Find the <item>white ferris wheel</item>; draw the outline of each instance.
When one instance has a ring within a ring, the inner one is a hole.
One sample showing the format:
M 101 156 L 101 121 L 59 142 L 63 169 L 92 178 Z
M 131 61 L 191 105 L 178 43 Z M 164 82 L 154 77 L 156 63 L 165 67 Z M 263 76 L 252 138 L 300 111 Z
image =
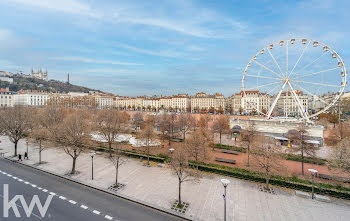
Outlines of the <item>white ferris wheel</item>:
M 242 95 L 243 93 L 242 105 L 243 109 L 254 109 L 255 112 L 266 117 L 266 119 L 277 118 L 292 116 L 309 122 L 318 115 L 326 111 L 337 102 L 342 95 L 347 83 L 347 72 L 343 61 L 337 52 L 325 44 L 311 39 L 286 39 L 270 44 L 259 51 L 256 54 L 248 63 L 244 70 L 242 80 Z

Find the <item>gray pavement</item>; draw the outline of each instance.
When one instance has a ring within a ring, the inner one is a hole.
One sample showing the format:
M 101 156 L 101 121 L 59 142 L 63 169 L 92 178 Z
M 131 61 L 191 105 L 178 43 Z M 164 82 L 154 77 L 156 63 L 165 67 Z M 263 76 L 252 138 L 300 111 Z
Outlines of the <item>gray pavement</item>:
M 41 172 L 17 163 L 8 161 L 0 158 L 0 184 L 5 184 L 9 184 L 10 199 L 15 195 L 24 195 L 28 204 L 34 195 L 38 195 L 43 204 L 49 194 L 55 194 L 45 218 L 41 218 L 40 213 L 35 210 L 33 216 L 26 220 L 84 220 L 88 221 L 93 220 L 118 220 L 122 221 L 127 220 L 133 221 L 146 220 L 182 220 L 166 214 L 114 196 L 68 181 L 64 179 Z M 6 220 L 16 220 L 13 211 L 11 210 L 10 217 Z M 25 217 L 24 209 L 20 209 L 21 215 Z M 3 190 L 1 185 L 0 195 L 3 196 Z M 1 208 L 0 220 L 2 220 L 3 214 Z M 1 200 L 0 207 L 3 208 L 3 201 Z
M 276 195 L 269 194 L 259 191 L 256 183 L 226 177 L 230 182 L 227 191 L 227 220 L 294 220 L 298 221 L 307 220 L 327 221 L 332 220 L 349 220 L 350 214 L 350 202 L 332 198 L 332 202 L 321 202 L 296 196 L 292 190 L 276 188 Z M 130 159 L 120 168 L 119 181 L 126 185 L 119 193 L 169 210 L 177 197 L 177 180 L 168 167 L 160 168 L 155 165 L 146 168 L 140 160 Z M 190 204 L 186 214 L 196 219 L 218 221 L 223 219 L 223 189 L 220 179 L 225 177 L 205 172 L 199 182 L 184 182 L 182 189 L 182 200 Z M 96 186 L 102 189 L 106 189 L 115 182 L 114 177 L 115 169 L 106 155 L 95 155 L 94 160 L 95 179 L 91 181 L 91 158 L 87 152 L 78 157 L 77 166 L 79 174 L 72 176 L 73 179 Z M 42 159 L 48 163 L 37 166 L 38 156 L 35 145 L 29 145 L 30 159 L 22 163 L 35 166 L 41 169 L 63 175 L 70 171 L 72 162 L 70 157 L 59 148 L 48 148 L 43 153 Z M 82 197 L 81 202 L 88 203 L 89 208 L 97 208 L 102 212 L 108 214 L 109 212 L 116 217 L 120 214 L 113 214 L 114 210 L 109 210 L 109 203 L 99 203 L 104 198 L 96 198 L 95 202 L 88 202 L 95 200 L 90 194 L 88 198 L 84 198 L 84 188 L 80 187 L 74 191 L 81 193 L 76 197 Z M 8 152 L 7 157 L 13 154 L 13 146 L 7 138 L 1 137 L 2 143 L 0 145 L 1 151 Z M 19 152 L 23 154 L 26 148 L 24 142 L 19 143 Z M 61 188 L 56 186 L 55 192 L 63 194 L 67 187 Z M 54 181 L 50 184 L 51 177 L 43 182 L 54 186 Z

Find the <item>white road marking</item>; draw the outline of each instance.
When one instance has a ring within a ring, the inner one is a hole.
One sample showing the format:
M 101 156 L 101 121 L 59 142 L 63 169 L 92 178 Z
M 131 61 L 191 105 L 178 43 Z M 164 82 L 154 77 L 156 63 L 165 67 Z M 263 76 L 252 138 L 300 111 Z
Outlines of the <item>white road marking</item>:
M 99 215 L 101 213 L 99 211 L 95 210 L 93 210 L 93 213 Z
M 75 205 L 77 203 L 75 201 L 71 200 L 69 200 L 70 203 Z
M 65 200 L 66 200 L 66 198 L 62 196 L 59 196 L 60 199 Z
M 105 218 L 109 220 L 112 220 L 114 218 L 108 215 L 106 215 Z
M 4 173 L 3 174 L 13 178 L 14 179 L 20 182 L 23 182 L 28 185 L 28 184 L 32 186 L 34 188 L 36 188 L 43 191 L 44 192 L 48 192 L 48 190 L 37 186 L 38 185 L 32 184 L 29 182 L 21 179 L 17 177 L 10 175 L 12 174 L 7 174 L 6 172 L 2 172 L 0 169 L 0 173 Z M 92 210 L 93 213 L 100 216 L 101 212 L 96 210 Z M 110 220 L 111 220 L 113 219 L 114 218 L 108 215 L 105 215 L 104 218 Z M 78 203 L 77 202 L 72 200 L 69 200 L 68 202 L 74 205 Z M 80 207 L 85 210 L 89 207 L 82 204 Z M 67 198 L 63 196 L 59 196 L 59 198 L 63 200 L 67 200 Z M 49 192 L 49 194 L 54 195 L 56 195 L 57 194 L 53 192 Z M 39 218 L 42 218 L 38 216 L 36 216 Z M 35 215 L 34 213 L 33 215 Z

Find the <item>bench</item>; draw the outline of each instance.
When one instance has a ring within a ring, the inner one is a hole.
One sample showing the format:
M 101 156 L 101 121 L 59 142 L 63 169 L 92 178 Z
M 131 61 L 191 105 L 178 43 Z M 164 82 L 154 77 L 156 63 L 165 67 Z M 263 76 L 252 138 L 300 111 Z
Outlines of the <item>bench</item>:
M 218 162 L 222 162 L 226 163 L 235 164 L 236 162 L 236 160 L 227 159 L 221 158 L 216 158 L 217 163 Z
M 350 179 L 348 178 L 336 176 L 333 176 L 325 174 L 318 174 L 318 177 L 324 179 L 331 180 L 340 181 L 346 183 L 350 183 Z
M 231 150 L 223 149 L 219 150 L 223 153 L 233 154 L 234 155 L 238 155 L 239 153 L 239 152 Z

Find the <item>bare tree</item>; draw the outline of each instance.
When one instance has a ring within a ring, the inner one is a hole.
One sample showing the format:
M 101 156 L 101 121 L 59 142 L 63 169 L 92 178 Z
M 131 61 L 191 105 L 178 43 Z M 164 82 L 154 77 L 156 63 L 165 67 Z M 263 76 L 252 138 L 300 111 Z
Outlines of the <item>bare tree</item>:
M 189 138 L 185 141 L 184 146 L 185 149 L 190 157 L 191 157 L 197 162 L 205 160 L 207 157 L 207 153 L 208 145 L 206 137 L 205 137 L 201 131 L 197 130 L 198 131 L 193 132 Z
M 24 138 L 27 137 L 32 127 L 31 123 L 32 123 L 31 119 L 29 118 L 29 114 L 26 107 L 20 106 L 13 106 L 15 107 L 7 108 L 3 109 L 0 114 L 0 128 L 2 128 L 2 131 L 5 136 L 8 136 L 9 140 L 13 143 L 14 143 L 14 156 L 17 156 L 17 146 L 19 141 Z
M 304 124 L 300 124 L 296 130 L 292 130 L 288 131 L 288 137 L 292 143 L 291 147 L 291 151 L 297 153 L 301 153 L 302 175 L 304 175 L 304 167 L 305 155 L 307 155 L 313 157 L 315 154 L 315 148 L 311 145 L 307 143 L 306 142 L 308 133 L 307 130 L 307 126 Z
M 132 122 L 134 126 L 136 131 L 138 131 L 138 129 L 140 129 L 143 124 L 144 126 L 145 121 L 144 120 L 143 114 L 139 112 L 138 112 L 133 116 L 133 120 Z
M 328 166 L 331 168 L 337 168 L 342 170 L 350 175 L 350 139 L 348 138 L 346 138 L 337 143 L 337 144 L 333 149 L 331 153 L 328 158 Z
M 168 118 L 168 131 L 170 136 L 169 141 L 169 146 L 170 144 L 170 140 L 174 138 L 174 134 L 175 134 L 178 128 L 177 122 L 178 116 L 177 117 L 176 113 L 171 113 Z
M 29 136 L 31 138 L 38 144 L 39 164 L 43 163 L 42 162 L 42 153 L 46 148 L 46 146 L 42 144 L 44 142 L 43 141 L 51 139 L 52 135 L 56 132 L 57 126 L 61 123 L 65 116 L 66 112 L 65 110 L 56 106 L 47 106 L 46 108 L 40 109 L 33 113 L 32 114 L 33 124 L 32 122 L 33 128 Z
M 349 121 L 345 121 L 347 122 L 340 122 L 336 127 L 332 128 L 329 130 L 329 134 L 325 141 L 328 145 L 333 146 L 338 145 L 336 144 L 349 136 L 350 136 L 350 128 Z
M 126 112 L 121 112 L 115 109 L 105 109 L 103 110 L 99 110 L 96 115 L 94 121 L 94 128 L 99 135 L 107 142 L 110 154 L 111 157 L 112 155 L 112 146 L 115 142 L 120 133 L 124 131 L 129 121 L 129 116 Z
M 199 177 L 199 171 L 197 170 L 193 170 L 189 167 L 188 160 L 189 160 L 187 152 L 184 149 L 180 148 L 173 153 L 170 164 L 171 169 L 173 173 L 177 176 L 178 180 L 178 207 L 181 207 L 182 202 L 181 197 L 181 191 L 182 183 L 186 182 L 187 181 L 193 181 L 198 179 Z
M 256 125 L 254 121 L 250 121 L 248 127 L 242 131 L 241 135 L 242 139 L 242 141 L 246 144 L 247 148 L 247 165 L 249 168 L 250 164 L 250 151 L 251 145 L 253 142 L 253 141 L 258 134 L 258 132 L 256 128 Z
M 39 126 L 37 128 L 30 133 L 30 138 L 32 138 L 39 146 L 38 145 L 39 162 L 37 163 L 41 164 L 42 162 L 42 152 L 46 147 L 41 143 L 44 141 L 48 139 L 49 139 L 49 134 L 47 130 Z
M 252 145 L 252 151 L 254 160 L 253 165 L 255 167 L 263 171 L 266 181 L 266 189 L 269 190 L 269 183 L 270 179 L 274 172 L 278 172 L 282 167 L 281 160 L 281 154 L 280 149 L 281 148 L 276 145 L 275 145 L 273 140 L 269 140 L 272 139 L 264 136 L 264 135 L 258 135 L 260 136 L 256 137 Z
M 114 153 L 113 155 L 109 157 L 109 159 L 112 163 L 115 168 L 115 187 L 118 188 L 118 179 L 119 167 L 123 165 L 126 161 L 125 159 L 121 158 L 120 154 L 118 153 Z
M 89 112 L 81 110 L 75 110 L 67 116 L 59 126 L 56 133 L 54 135 L 54 139 L 56 143 L 63 147 L 64 152 L 69 155 L 72 159 L 72 169 L 70 173 L 73 174 L 75 173 L 76 163 L 77 158 L 79 157 L 81 153 L 90 141 L 91 137 L 90 133 L 91 133 L 90 121 L 91 115 Z
M 152 114 L 148 114 L 147 116 L 146 114 L 145 120 L 145 124 L 150 124 L 154 127 L 156 126 L 157 120 L 157 115 Z
M 224 134 L 228 132 L 229 130 L 229 117 L 225 115 L 221 116 L 218 116 L 216 120 L 213 122 L 212 129 L 214 133 L 218 133 L 219 135 L 220 145 L 222 141 L 222 134 Z
M 164 113 L 165 114 L 160 115 L 157 120 L 157 124 L 160 129 L 160 130 L 162 133 L 163 137 L 167 137 L 169 146 L 170 146 L 171 142 L 172 137 L 173 138 L 176 131 L 178 127 L 177 122 L 177 117 L 176 113 L 172 113 L 168 114 Z
M 210 116 L 206 115 L 202 115 L 202 117 L 201 115 L 198 121 L 196 121 L 196 128 L 194 129 L 207 129 L 208 127 L 209 121 L 211 120 Z
M 139 136 L 140 136 L 141 139 L 145 144 L 147 155 L 147 165 L 149 165 L 150 147 L 154 142 L 157 136 L 154 130 L 154 128 L 151 124 L 147 124 L 142 130 Z
M 183 135 L 183 138 L 185 141 L 186 137 L 186 133 L 193 128 L 195 124 L 195 120 L 191 114 L 181 114 L 178 118 L 178 126 L 181 131 Z

